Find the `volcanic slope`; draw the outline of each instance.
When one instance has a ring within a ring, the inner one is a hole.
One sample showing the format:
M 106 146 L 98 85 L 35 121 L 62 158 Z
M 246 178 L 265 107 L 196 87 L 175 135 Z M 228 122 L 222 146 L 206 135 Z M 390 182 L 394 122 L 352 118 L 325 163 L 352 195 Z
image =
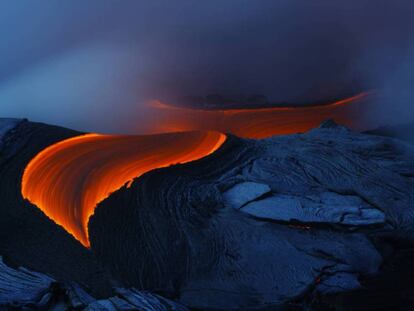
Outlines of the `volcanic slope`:
M 295 302 L 314 301 L 313 297 L 355 292 L 381 271 L 382 266 L 390 254 L 399 254 L 399 245 L 388 242 L 404 237 L 404 241 L 412 241 L 414 220 L 414 154 L 412 146 L 389 138 L 359 134 L 330 121 L 304 134 L 280 136 L 262 140 L 248 140 L 230 136 L 220 149 L 209 157 L 196 162 L 152 171 L 135 180 L 129 188 L 122 188 L 100 204 L 89 222 L 91 248 L 104 265 L 126 285 L 161 292 L 173 297 L 189 307 L 199 309 L 241 309 L 263 307 L 283 307 Z M 365 299 L 376 298 L 374 309 L 396 291 L 391 289 L 370 293 Z M 392 278 L 403 278 L 404 272 L 399 275 Z
M 41 151 L 57 142 L 81 134 L 67 129 L 27 122 L 22 122 L 4 135 L 0 158 L 0 195 L 2 199 L 0 249 L 6 263 L 12 267 L 19 265 L 50 275 L 55 279 L 76 282 L 88 291 L 102 297 L 113 297 L 112 286 L 150 291 L 172 298 L 189 307 L 199 309 L 216 309 L 281 308 L 295 304 L 302 306 L 346 294 L 352 310 L 387 310 L 410 304 L 409 298 L 398 296 L 398 291 L 413 289 L 410 279 L 414 213 L 414 153 L 411 145 L 390 138 L 353 132 L 332 122 L 327 122 L 307 133 L 274 137 L 261 140 L 242 139 L 230 135 L 217 151 L 194 162 L 152 170 L 135 179 L 129 187 L 123 186 L 98 205 L 88 224 L 90 244 L 89 250 L 34 206 L 22 198 L 20 186 L 24 168 Z M 342 306 L 345 300 L 334 304 Z

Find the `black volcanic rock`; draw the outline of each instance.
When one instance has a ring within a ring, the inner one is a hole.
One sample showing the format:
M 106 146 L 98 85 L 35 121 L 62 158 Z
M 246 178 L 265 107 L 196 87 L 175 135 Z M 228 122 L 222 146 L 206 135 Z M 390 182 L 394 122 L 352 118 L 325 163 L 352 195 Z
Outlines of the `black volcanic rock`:
M 337 124 L 335 120 L 331 119 L 329 119 L 320 124 L 319 128 L 336 128 L 341 127 L 341 126 Z
M 385 257 L 380 247 L 374 243 L 378 238 L 403 236 L 407 239 L 412 239 L 413 216 L 414 156 L 413 150 L 393 139 L 364 135 L 346 130 L 341 126 L 323 126 L 305 134 L 274 137 L 259 141 L 247 140 L 231 137 L 218 152 L 200 161 L 149 172 L 135 181 L 131 188 L 121 189 L 99 205 L 89 224 L 92 249 L 110 271 L 129 286 L 160 292 L 196 309 L 240 309 L 266 307 L 279 308 L 299 300 L 361 289 L 361 282 L 379 273 Z
M 402 124 L 386 126 L 380 127 L 366 132 L 367 134 L 385 136 L 397 138 L 408 142 L 413 144 L 414 142 L 414 123 L 404 123 L 406 124 Z
M 114 296 L 105 299 L 98 300 L 91 296 L 87 293 L 75 283 L 65 283 L 59 282 L 44 274 L 36 272 L 23 268 L 13 269 L 4 264 L 0 256 L 0 306 L 16 310 L 53 310 L 57 311 L 72 310 L 134 310 L 157 311 L 187 311 L 185 307 L 160 296 L 145 292 L 141 292 L 134 289 L 115 288 Z
M 3 134 L 0 158 L 0 253 L 7 265 L 0 265 L 0 285 L 18 289 L 29 281 L 28 300 L 20 299 L 21 305 L 44 303 L 48 297 L 79 302 L 79 308 L 99 309 L 111 306 L 120 309 L 134 308 L 131 300 L 152 301 L 175 308 L 165 297 L 171 298 L 191 308 L 231 310 L 261 309 L 274 310 L 290 308 L 311 309 L 388 310 L 414 307 L 414 302 L 407 298 L 414 287 L 411 281 L 414 256 L 413 230 L 414 214 L 414 151 L 412 147 L 392 138 L 356 133 L 329 122 L 304 134 L 280 136 L 262 140 L 250 140 L 229 136 L 224 145 L 215 153 L 198 161 L 151 171 L 136 179 L 130 188 L 124 187 L 99 204 L 89 223 L 91 250 L 87 249 L 30 203 L 22 199 L 20 192 L 21 177 L 26 164 L 43 148 L 60 140 L 80 134 L 72 130 L 24 121 L 16 123 Z M 3 306 L 22 294 L 0 294 Z M 10 277 L 1 276 L 17 274 L 23 283 Z M 31 279 L 31 271 L 39 271 L 38 278 Z M 32 270 L 19 270 L 18 265 Z

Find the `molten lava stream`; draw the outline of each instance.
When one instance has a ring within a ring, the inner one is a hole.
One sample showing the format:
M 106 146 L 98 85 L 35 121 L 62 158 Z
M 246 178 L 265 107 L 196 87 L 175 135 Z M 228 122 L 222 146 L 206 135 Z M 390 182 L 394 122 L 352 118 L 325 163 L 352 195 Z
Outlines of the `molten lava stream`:
M 176 164 L 190 162 L 204 157 L 214 152 L 226 141 L 226 135 L 216 132 L 187 132 L 179 133 L 138 136 L 120 136 L 89 134 L 68 139 L 57 143 L 40 152 L 28 165 L 25 170 L 22 181 L 22 196 L 36 205 L 50 218 L 62 226 L 85 246 L 89 246 L 87 224 L 97 204 L 128 182 L 151 170 Z
M 367 96 L 371 93 L 362 93 L 355 96 L 325 105 L 320 105 L 304 107 L 282 107 L 247 109 L 207 110 L 195 109 L 173 106 L 156 101 L 151 104 L 151 108 L 155 111 L 154 115 L 159 119 L 152 124 L 156 125 L 151 131 L 155 133 L 175 131 L 202 130 L 214 130 L 226 133 L 231 133 L 240 137 L 253 138 L 263 138 L 275 135 L 303 132 L 318 126 L 319 124 L 328 119 L 334 119 L 340 123 L 356 128 L 361 128 L 364 123 L 360 109 L 363 109 L 360 105 Z
M 359 108 L 357 104 L 369 94 L 364 93 L 327 105 L 296 108 L 270 108 L 215 110 L 200 110 L 176 107 L 157 102 L 152 107 L 160 118 L 151 132 L 187 131 L 202 130 L 204 132 L 182 132 L 178 133 L 138 136 L 116 136 L 92 134 L 71 138 L 50 146 L 38 154 L 27 166 L 22 179 L 22 195 L 39 207 L 44 213 L 57 223 L 61 225 L 84 245 L 89 246 L 87 227 L 88 221 L 97 204 L 128 182 L 150 170 L 176 164 L 197 160 L 217 150 L 227 138 L 224 134 L 205 130 L 212 130 L 231 133 L 242 137 L 261 138 L 279 134 L 302 132 L 314 127 L 329 117 L 348 125 L 358 125 L 355 119 Z

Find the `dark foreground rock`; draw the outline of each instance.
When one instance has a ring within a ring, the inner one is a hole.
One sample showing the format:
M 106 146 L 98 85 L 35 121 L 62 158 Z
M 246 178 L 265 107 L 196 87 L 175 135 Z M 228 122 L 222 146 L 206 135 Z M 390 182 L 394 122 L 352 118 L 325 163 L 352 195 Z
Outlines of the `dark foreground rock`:
M 106 310 L 120 310 L 173 311 L 184 311 L 188 308 L 157 295 L 145 292 L 141 292 L 134 289 L 115 288 L 115 296 L 104 299 L 97 300 L 87 293 L 75 283 L 61 283 L 46 275 L 41 273 L 34 272 L 24 268 L 13 269 L 4 264 L 0 256 L 0 306 L 11 309 L 40 310 L 52 310 L 56 311 L 73 310 L 87 310 L 91 311 Z
M 0 252 L 12 270 L 25 273 L 23 279 L 32 279 L 32 272 L 16 269 L 22 266 L 41 273 L 45 277 L 35 281 L 30 300 L 36 304 L 43 299 L 36 288 L 46 288 L 46 294 L 57 282 L 67 295 L 80 295 L 93 299 L 82 304 L 82 308 L 111 309 L 114 299 L 119 302 L 118 309 L 131 309 L 131 301 L 122 297 L 133 295 L 144 301 L 162 301 L 167 297 L 193 309 L 236 310 L 256 309 L 271 310 L 369 310 L 412 309 L 414 246 L 413 240 L 414 210 L 414 151 L 411 145 L 386 137 L 356 133 L 330 122 L 305 134 L 282 136 L 255 141 L 230 136 L 220 150 L 202 160 L 152 171 L 135 180 L 131 187 L 120 189 L 99 205 L 89 223 L 91 249 L 87 250 L 20 195 L 20 178 L 25 165 L 41 149 L 54 142 L 78 134 L 69 130 L 23 121 L 4 135 L 0 161 L 0 195 L 3 204 L 0 209 Z M 1 298 L 6 305 L 14 296 L 9 293 Z

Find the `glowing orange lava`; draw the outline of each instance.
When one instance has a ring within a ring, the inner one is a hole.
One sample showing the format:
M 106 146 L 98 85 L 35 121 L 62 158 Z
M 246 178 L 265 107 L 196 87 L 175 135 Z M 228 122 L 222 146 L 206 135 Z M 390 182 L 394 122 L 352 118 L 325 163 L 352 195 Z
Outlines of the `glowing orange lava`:
M 173 106 L 157 101 L 152 102 L 151 108 L 156 110 L 156 122 L 154 124 L 153 132 L 163 132 L 197 130 L 214 130 L 226 133 L 231 133 L 240 137 L 253 138 L 263 138 L 275 135 L 303 132 L 315 127 L 327 119 L 333 119 L 342 124 L 359 129 L 364 122 L 361 117 L 360 108 L 360 104 L 370 93 L 367 92 L 329 104 L 304 107 L 281 107 L 249 109 L 207 110 L 195 109 Z
M 347 125 L 359 125 L 355 118 L 358 107 L 357 103 L 364 99 L 369 93 L 363 93 L 328 105 L 294 108 L 285 107 L 249 109 L 205 110 L 182 108 L 157 102 L 152 103 L 156 118 L 151 131 L 160 133 L 175 132 L 177 133 L 136 136 L 105 135 L 91 134 L 79 136 L 56 143 L 39 153 L 26 167 L 22 181 L 22 196 L 35 204 L 49 217 L 62 226 L 85 246 L 89 246 L 87 224 L 97 204 L 106 198 L 113 192 L 148 171 L 174 164 L 190 162 L 206 156 L 217 150 L 226 141 L 226 136 L 216 131 L 251 138 L 261 138 L 279 134 L 303 132 L 316 126 L 326 119 L 331 118 Z
M 71 138 L 57 143 L 40 152 L 28 165 L 25 170 L 22 181 L 22 192 L 23 196 L 37 206 L 50 218 L 62 226 L 85 246 L 89 246 L 87 223 L 97 204 L 109 196 L 110 194 L 135 178 L 151 170 L 176 164 L 190 162 L 204 157 L 216 151 L 226 140 L 226 136 L 219 132 L 192 132 L 136 136 L 122 136 L 90 134 Z

